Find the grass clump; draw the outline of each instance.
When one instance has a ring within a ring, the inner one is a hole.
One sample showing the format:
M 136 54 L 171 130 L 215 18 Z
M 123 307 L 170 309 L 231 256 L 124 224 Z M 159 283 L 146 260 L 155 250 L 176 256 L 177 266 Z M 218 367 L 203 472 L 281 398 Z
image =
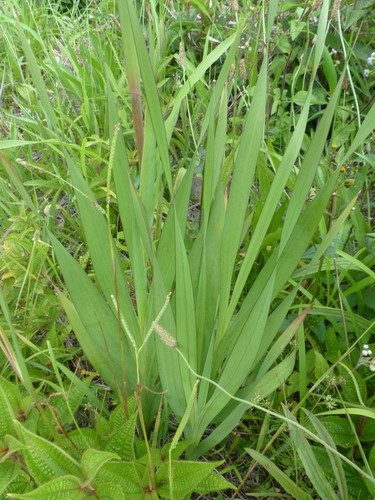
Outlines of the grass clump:
M 127 1 L 62 5 L 8 0 L 1 9 L 3 59 L 0 158 L 2 166 L 0 217 L 3 230 L 0 259 L 2 324 L 1 329 L 1 404 L 7 416 L 1 429 L 3 481 L 0 494 L 19 498 L 57 496 L 63 492 L 70 498 L 193 498 L 225 490 L 228 497 L 363 498 L 374 495 L 373 395 L 374 273 L 373 215 L 375 107 L 371 97 L 374 83 L 370 17 L 373 7 L 363 1 L 354 14 L 352 4 L 326 1 L 293 5 L 280 2 L 195 2 L 183 4 Z

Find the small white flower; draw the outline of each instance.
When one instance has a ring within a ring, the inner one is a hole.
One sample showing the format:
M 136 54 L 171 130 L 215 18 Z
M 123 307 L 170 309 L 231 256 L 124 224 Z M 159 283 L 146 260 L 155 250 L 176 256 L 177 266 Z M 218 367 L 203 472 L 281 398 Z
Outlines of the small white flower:
M 367 357 L 372 355 L 372 350 L 370 349 L 368 344 L 364 344 L 362 349 L 361 354 L 363 357 Z
M 367 65 L 371 66 L 375 65 L 375 52 L 372 52 L 370 56 L 368 57 L 367 61 Z
M 337 404 L 334 400 L 332 396 L 332 395 L 329 394 L 325 396 L 324 399 L 325 404 L 329 410 L 330 410 L 334 409 L 337 405 Z

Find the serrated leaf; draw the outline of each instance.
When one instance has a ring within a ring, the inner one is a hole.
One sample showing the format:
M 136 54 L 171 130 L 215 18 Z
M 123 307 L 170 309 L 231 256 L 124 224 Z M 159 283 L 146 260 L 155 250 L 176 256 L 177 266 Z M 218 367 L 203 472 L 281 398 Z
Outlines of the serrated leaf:
M 78 463 L 73 459 L 63 450 L 56 445 L 24 428 L 21 424 L 17 423 L 19 432 L 22 438 L 27 447 L 23 452 L 27 467 L 29 472 L 37 484 L 41 485 L 55 477 L 66 475 L 71 474 L 69 475 L 80 476 L 80 468 Z
M 140 480 L 145 467 L 141 466 L 139 472 L 135 462 L 108 462 L 101 468 L 96 477 L 95 484 L 101 484 L 107 482 L 118 484 L 124 493 L 126 498 L 131 498 L 135 500 L 143 500 L 144 496 Z
M 2 463 L 0 463 L 0 495 L 6 490 L 8 486 L 12 481 L 14 477 L 17 472 L 17 468 L 19 468 L 20 467 L 16 464 L 9 461 Z
M 24 471 L 20 470 L 19 472 L 12 481 L 9 485 L 7 489 L 0 493 L 3 495 L 1 498 L 5 497 L 9 497 L 11 493 L 24 493 L 30 490 L 31 483 L 30 482 L 30 476 Z
M 101 442 L 98 436 L 98 432 L 94 429 L 88 428 L 84 428 L 80 429 L 76 429 L 66 434 L 69 437 L 61 436 L 61 438 L 65 451 L 71 455 L 75 460 L 80 461 L 81 460 L 82 452 L 90 448 L 101 448 Z
M 217 472 L 213 471 L 210 475 L 202 480 L 197 486 L 194 491 L 200 495 L 207 494 L 211 492 L 216 492 L 221 490 L 230 489 L 236 489 L 236 487 Z
M 22 399 L 22 397 L 19 388 L 17 384 L 6 379 L 2 377 L 0 377 L 0 388 L 9 402 L 13 408 L 20 406 Z
M 72 422 L 72 417 L 82 403 L 85 393 L 76 385 L 70 385 L 69 390 L 64 394 L 59 394 L 50 398 L 51 399 L 51 403 L 55 409 L 58 415 L 60 423 L 64 425 L 68 424 Z M 92 379 L 90 376 L 86 378 L 81 380 L 82 384 L 88 388 Z
M 105 483 L 101 483 L 95 486 L 96 497 L 100 500 L 127 500 L 125 499 L 133 500 L 131 499 L 137 500 L 137 497 L 133 497 L 133 495 L 125 495 L 120 485 L 113 482 L 107 482 Z
M 190 493 L 197 491 L 198 485 L 213 472 L 215 468 L 222 464 L 222 462 L 201 462 L 179 461 L 173 461 L 172 466 L 173 488 L 173 494 L 175 498 L 182 498 Z M 171 498 L 171 494 L 169 486 L 168 469 L 169 464 L 167 462 L 156 472 L 156 481 L 160 486 L 157 488 L 158 494 L 167 498 Z
M 368 488 L 366 486 L 365 482 L 359 472 L 355 470 L 347 464 L 344 464 L 344 468 L 349 498 L 363 499 L 372 498 L 369 494 Z
M 171 453 L 172 459 L 177 460 L 187 449 L 187 448 L 192 444 L 187 441 L 182 441 L 178 443 L 177 444 Z M 162 458 L 166 459 L 168 457 L 171 444 L 172 443 L 168 443 L 162 448 L 161 453 Z
M 79 479 L 73 476 L 65 476 L 57 478 L 42 485 L 33 491 L 22 494 L 12 494 L 8 495 L 10 498 L 25 499 L 33 498 L 31 499 L 50 500 L 80 500 L 86 498 L 86 492 L 81 488 Z
M 1 444 L 2 449 L 4 450 L 0 460 L 1 462 L 6 460 L 14 453 L 16 453 L 26 448 L 26 446 L 13 436 L 9 434 L 10 435 L 6 435 L 4 440 Z
M 82 474 L 85 482 L 91 483 L 97 474 L 104 464 L 111 460 L 120 459 L 119 455 L 112 453 L 94 449 L 89 449 L 84 452 L 81 463 L 82 465 Z
M 21 399 L 18 389 L 16 385 L 11 383 L 7 380 L 1 377 L 0 382 L 0 440 L 3 439 L 6 434 L 14 433 L 15 429 L 13 420 L 16 416 L 16 407 L 18 407 L 20 403 Z
M 109 421 L 113 429 L 116 429 L 122 426 L 123 422 L 126 420 L 136 412 L 136 401 L 134 396 L 129 396 L 127 402 L 127 407 L 125 412 L 124 405 L 120 404 L 110 413 Z M 126 414 L 127 411 L 127 416 Z
M 123 422 L 111 436 L 107 441 L 104 447 L 106 451 L 116 453 L 125 461 L 131 461 L 134 457 L 134 446 L 135 428 L 136 424 L 137 414 L 135 413 L 128 420 L 124 420 Z
M 30 477 L 20 468 L 20 464 L 16 462 L 11 461 L 7 461 L 0 464 L 0 498 L 5 498 L 6 493 L 11 492 L 15 492 L 24 490 L 30 482 Z

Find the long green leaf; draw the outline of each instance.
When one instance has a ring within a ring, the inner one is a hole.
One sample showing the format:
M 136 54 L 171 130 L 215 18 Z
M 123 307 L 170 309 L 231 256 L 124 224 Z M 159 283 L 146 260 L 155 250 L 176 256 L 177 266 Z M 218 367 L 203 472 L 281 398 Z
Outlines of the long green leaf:
M 311 446 L 301 430 L 292 425 L 290 425 L 290 431 L 292 440 L 306 472 L 317 493 L 321 498 L 329 500 L 337 500 L 337 495 L 328 481 L 314 454 Z M 284 408 L 285 415 L 292 420 L 296 420 L 291 412 Z
M 348 490 L 344 471 L 342 463 L 339 457 L 327 450 L 329 456 L 334 474 L 335 475 L 340 494 L 339 493 L 339 498 L 343 500 L 348 499 Z M 333 439 L 324 425 L 320 422 L 318 418 L 310 412 L 306 410 L 304 411 L 314 426 L 320 438 L 322 439 L 333 448 L 336 449 Z
M 230 294 L 231 278 L 236 257 L 241 241 L 244 221 L 256 166 L 259 154 L 263 131 L 265 114 L 267 79 L 267 59 L 265 56 L 254 92 L 250 108 L 248 113 L 235 164 L 226 215 L 221 250 L 221 263 L 220 267 L 221 285 L 219 326 L 219 339 L 222 334 L 223 327 L 227 322 L 227 306 Z
M 124 338 L 125 334 L 121 329 L 118 319 L 112 309 L 102 296 L 81 267 L 54 236 L 50 234 L 51 242 L 64 276 L 65 281 L 73 302 L 70 302 L 61 292 L 60 299 L 69 318 L 75 328 L 75 333 L 87 357 L 103 378 L 110 386 L 122 394 L 123 379 L 125 370 L 127 381 L 131 387 L 135 387 L 135 367 L 132 347 L 129 347 L 129 340 Z
M 275 478 L 285 491 L 290 494 L 294 498 L 301 500 L 311 500 L 312 497 L 287 476 L 276 464 L 262 454 L 250 448 L 246 448 L 246 450 L 250 455 L 256 461 L 265 468 L 270 475 Z
M 121 15 L 121 19 L 124 24 L 125 30 L 127 26 L 131 29 L 124 32 L 125 37 L 131 36 L 137 53 L 137 58 L 143 83 L 143 87 L 147 102 L 147 104 L 153 126 L 155 137 L 157 142 L 167 184 L 172 195 L 172 180 L 169 161 L 168 145 L 165 126 L 158 95 L 154 74 L 141 29 L 132 0 L 127 0 L 123 1 L 119 0 L 118 5 Z

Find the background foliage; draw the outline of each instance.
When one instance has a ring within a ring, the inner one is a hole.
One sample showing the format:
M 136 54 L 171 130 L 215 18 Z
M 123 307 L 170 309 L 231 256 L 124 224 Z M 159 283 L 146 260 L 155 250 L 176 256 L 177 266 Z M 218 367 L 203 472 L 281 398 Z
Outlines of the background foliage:
M 374 496 L 374 293 L 374 99 L 373 3 L 369 2 L 220 2 L 47 2 L 7 0 L 1 9 L 3 73 L 1 77 L 0 160 L 4 174 L 1 179 L 1 358 L 0 404 L 5 416 L 1 431 L 2 496 L 51 498 L 63 490 L 69 498 L 106 498 L 181 498 L 223 490 L 268 497 L 277 494 L 298 498 L 362 498 Z M 214 471 L 225 458 L 224 478 Z

